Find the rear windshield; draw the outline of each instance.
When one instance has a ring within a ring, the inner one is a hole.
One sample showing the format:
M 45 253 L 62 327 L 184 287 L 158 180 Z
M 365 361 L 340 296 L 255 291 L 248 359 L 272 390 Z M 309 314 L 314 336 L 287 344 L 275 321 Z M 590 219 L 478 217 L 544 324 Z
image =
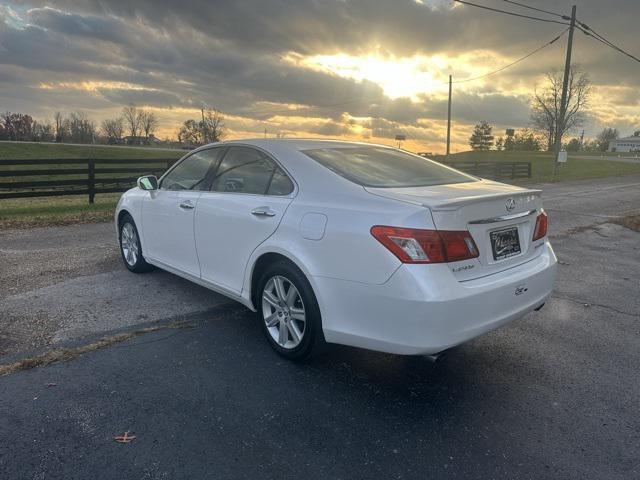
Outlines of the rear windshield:
M 327 168 L 349 180 L 366 187 L 405 187 L 428 186 L 477 181 L 476 178 L 462 173 L 420 156 L 406 153 L 399 150 L 382 147 L 367 146 L 363 147 L 335 148 L 310 149 L 302 152 Z

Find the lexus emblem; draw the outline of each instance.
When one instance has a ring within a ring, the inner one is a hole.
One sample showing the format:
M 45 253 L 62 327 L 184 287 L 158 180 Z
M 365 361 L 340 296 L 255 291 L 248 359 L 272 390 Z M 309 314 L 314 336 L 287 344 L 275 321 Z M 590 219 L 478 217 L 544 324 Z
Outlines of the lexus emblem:
M 516 201 L 512 198 L 510 198 L 506 200 L 505 206 L 507 211 L 512 211 L 516 206 Z

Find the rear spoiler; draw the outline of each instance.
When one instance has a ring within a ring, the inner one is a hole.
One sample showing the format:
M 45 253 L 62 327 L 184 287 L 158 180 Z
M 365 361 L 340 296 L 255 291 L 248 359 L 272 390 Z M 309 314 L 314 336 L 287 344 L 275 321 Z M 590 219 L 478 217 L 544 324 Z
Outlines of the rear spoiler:
M 525 197 L 529 201 L 541 197 L 542 190 L 520 188 L 516 191 L 489 193 L 484 193 L 448 199 L 440 200 L 436 198 L 425 201 L 420 195 L 400 193 L 380 188 L 362 187 L 368 192 L 374 195 L 397 200 L 402 202 L 424 207 L 428 208 L 432 211 L 454 211 L 466 205 L 474 203 L 481 200 L 495 200 L 511 198 L 517 199 Z

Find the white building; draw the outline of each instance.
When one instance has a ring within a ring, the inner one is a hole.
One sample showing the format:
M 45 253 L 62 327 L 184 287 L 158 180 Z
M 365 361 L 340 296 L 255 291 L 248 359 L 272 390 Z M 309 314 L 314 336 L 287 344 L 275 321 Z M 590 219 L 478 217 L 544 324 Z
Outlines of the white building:
M 640 136 L 629 136 L 631 137 L 620 138 L 609 142 L 608 152 L 627 152 L 640 151 Z

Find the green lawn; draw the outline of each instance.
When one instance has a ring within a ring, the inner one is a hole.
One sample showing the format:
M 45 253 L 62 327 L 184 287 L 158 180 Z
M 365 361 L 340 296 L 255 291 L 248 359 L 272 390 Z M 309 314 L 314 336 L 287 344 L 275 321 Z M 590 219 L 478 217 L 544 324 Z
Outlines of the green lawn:
M 178 158 L 185 154 L 184 150 L 157 149 L 145 147 L 108 146 L 96 145 L 74 145 L 43 143 L 13 142 L 0 142 L 0 159 L 33 159 L 68 158 L 125 159 L 148 158 Z
M 0 229 L 72 224 L 110 221 L 113 217 L 114 210 L 121 193 L 110 193 L 96 196 L 94 204 L 89 204 L 86 195 L 11 199 L 0 200 Z
M 521 184 L 586 179 L 640 173 L 640 163 L 636 164 L 618 162 L 582 157 L 578 154 L 570 154 L 567 163 L 559 165 L 555 179 L 553 175 L 553 155 L 546 152 L 503 152 L 491 151 L 477 152 L 470 151 L 450 155 L 450 161 L 455 162 L 467 161 L 490 162 L 512 162 L 519 161 L 532 163 L 532 178 L 515 182 Z M 436 160 L 446 163 L 445 156 L 437 156 Z
M 87 195 L 14 199 L 0 200 L 0 229 L 5 228 L 103 221 L 111 219 L 120 194 L 97 194 L 93 205 L 89 205 Z M 149 158 L 168 159 L 176 159 L 187 153 L 182 150 L 166 150 L 141 147 L 116 147 L 92 145 L 64 145 L 29 143 L 0 142 L 0 159 L 71 159 L 75 158 L 94 159 L 145 159 Z M 23 177 L 11 179 L 4 177 L 0 181 L 29 181 L 32 177 Z M 62 175 L 38 176 L 38 180 L 62 178 Z M 86 178 L 86 175 L 65 175 L 64 178 Z M 3 170 L 24 168 L 20 166 L 3 166 Z M 111 177 L 128 176 L 132 175 L 105 174 Z M 42 169 L 55 169 L 57 166 L 43 166 Z M 132 162 L 131 166 L 139 166 Z

